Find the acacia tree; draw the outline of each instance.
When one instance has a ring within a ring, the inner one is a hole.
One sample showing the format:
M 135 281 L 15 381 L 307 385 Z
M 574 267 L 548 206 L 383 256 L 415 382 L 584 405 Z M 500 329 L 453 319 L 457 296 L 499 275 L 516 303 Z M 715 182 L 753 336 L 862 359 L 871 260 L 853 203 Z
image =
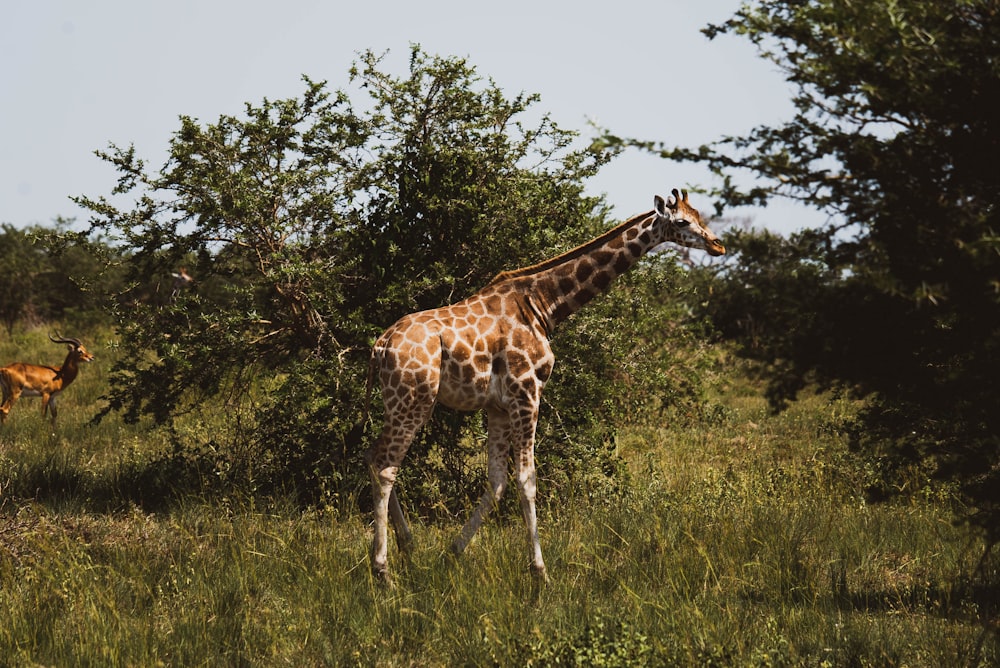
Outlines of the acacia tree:
M 788 239 L 744 234 L 726 241 L 739 252 L 737 263 L 714 287 L 713 314 L 722 329 L 745 342 L 745 351 L 772 364 L 771 395 L 777 405 L 793 396 L 808 378 L 844 385 L 873 398 L 856 432 L 857 449 L 899 470 L 917 466 L 959 486 L 969 504 L 969 517 L 993 541 L 1000 539 L 1000 339 L 1000 176 L 993 163 L 1000 147 L 1000 120 L 993 103 L 1000 94 L 1000 8 L 991 0 L 876 0 L 872 2 L 770 0 L 747 4 L 727 22 L 704 30 L 710 38 L 724 34 L 744 36 L 782 69 L 795 88 L 796 113 L 790 121 L 692 149 L 631 141 L 668 158 L 706 163 L 722 180 L 718 192 L 724 204 L 762 203 L 775 196 L 791 197 L 833 214 L 830 225 Z M 737 186 L 747 173 L 755 179 L 753 188 Z
M 367 484 L 361 431 L 369 346 L 378 333 L 405 313 L 454 301 L 474 292 L 501 270 L 533 262 L 583 241 L 608 226 L 601 200 L 583 195 L 583 184 L 609 157 L 600 151 L 572 147 L 576 137 L 544 116 L 529 125 L 523 120 L 537 96 L 506 96 L 461 59 L 432 58 L 415 46 L 405 77 L 385 73 L 381 56 L 366 52 L 350 71 L 355 97 L 308 80 L 302 98 L 246 105 L 244 118 L 225 116 L 210 125 L 183 117 L 164 167 L 150 175 L 134 149 L 113 147 L 99 155 L 116 166 L 121 176 L 113 193 L 134 203 L 126 209 L 106 198 L 78 198 L 94 214 L 92 227 L 123 246 L 129 286 L 115 301 L 124 355 L 111 374 L 107 410 L 171 425 L 187 411 L 226 411 L 234 435 L 224 444 L 218 428 L 203 437 L 212 447 L 197 452 L 227 453 L 222 467 L 263 487 L 290 485 L 314 499 L 319 492 L 331 499 L 355 479 Z M 562 333 L 564 372 L 556 375 L 565 392 L 552 391 L 548 408 L 562 419 L 550 422 L 548 453 L 564 459 L 566 471 L 608 468 L 608 424 L 639 383 L 638 394 L 691 398 L 694 388 L 659 372 L 676 359 L 650 353 L 649 369 L 634 362 L 656 344 L 635 345 L 624 328 L 595 338 L 592 328 L 609 313 L 598 306 Z M 479 483 L 466 473 L 465 435 L 475 435 L 479 422 L 440 410 L 413 449 L 440 451 L 413 469 L 418 481 L 407 486 L 428 508 L 479 497 Z M 641 286 L 668 282 L 676 268 L 664 262 L 636 275 L 631 302 L 650 306 L 643 328 L 669 315 Z M 194 277 L 194 286 L 177 292 L 164 286 L 181 265 Z M 593 412 L 583 412 L 573 404 L 584 393 L 593 397 Z

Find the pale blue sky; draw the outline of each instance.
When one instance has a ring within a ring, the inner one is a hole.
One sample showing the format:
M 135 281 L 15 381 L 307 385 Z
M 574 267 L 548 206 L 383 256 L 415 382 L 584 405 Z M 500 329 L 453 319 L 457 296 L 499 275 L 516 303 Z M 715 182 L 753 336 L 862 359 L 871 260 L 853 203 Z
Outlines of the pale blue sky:
M 133 0 L 5 0 L 0 17 L 0 223 L 45 224 L 60 215 L 84 220 L 86 216 L 68 198 L 72 195 L 109 195 L 116 175 L 92 154 L 108 144 L 133 145 L 151 168 L 161 166 L 180 114 L 213 123 L 221 114 L 241 114 L 244 102 L 298 96 L 304 90 L 300 75 L 327 81 L 332 89 L 347 87 L 347 71 L 360 50 L 391 51 L 386 65 L 402 76 L 411 42 L 433 55 L 466 57 L 480 75 L 491 78 L 511 96 L 522 91 L 541 95 L 537 109 L 549 113 L 558 124 L 591 135 L 590 120 L 619 134 L 692 146 L 791 116 L 790 89 L 773 64 L 760 59 L 747 41 L 726 36 L 710 42 L 699 32 L 708 22 L 723 22 L 740 6 L 740 0 L 573 2 L 508 0 L 485 8 L 467 0 L 352 2 L 305 0 L 172 0 L 164 3 Z M 707 172 L 695 166 L 674 164 L 633 151 L 613 162 L 589 187 L 593 193 L 606 193 L 619 218 L 651 208 L 653 194 L 667 194 L 672 187 L 711 183 Z M 789 205 L 728 213 L 753 216 L 755 224 L 785 232 L 822 221 L 817 213 Z M 712 210 L 708 201 L 696 201 L 706 213 Z

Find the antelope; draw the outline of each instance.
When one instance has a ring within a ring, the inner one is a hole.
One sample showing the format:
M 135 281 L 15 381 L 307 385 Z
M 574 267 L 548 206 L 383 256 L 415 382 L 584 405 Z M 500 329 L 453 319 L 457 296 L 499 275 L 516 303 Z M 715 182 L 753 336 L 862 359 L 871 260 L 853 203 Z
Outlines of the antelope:
M 172 272 L 173 284 L 171 294 L 171 300 L 175 299 L 179 293 L 189 288 L 193 285 L 194 281 L 193 277 L 188 274 L 186 267 L 181 267 L 178 272 Z
M 14 363 L 0 369 L 0 387 L 3 399 L 0 405 L 0 424 L 5 421 L 14 402 L 23 394 L 27 396 L 40 396 L 42 400 L 42 413 L 43 419 L 50 410 L 53 427 L 56 423 L 57 411 L 57 395 L 76 379 L 79 369 L 79 362 L 91 362 L 95 357 L 86 350 L 80 340 L 72 338 L 64 338 L 57 333 L 58 338 L 48 337 L 55 343 L 64 343 L 69 345 L 68 353 L 61 367 L 55 367 L 22 363 Z

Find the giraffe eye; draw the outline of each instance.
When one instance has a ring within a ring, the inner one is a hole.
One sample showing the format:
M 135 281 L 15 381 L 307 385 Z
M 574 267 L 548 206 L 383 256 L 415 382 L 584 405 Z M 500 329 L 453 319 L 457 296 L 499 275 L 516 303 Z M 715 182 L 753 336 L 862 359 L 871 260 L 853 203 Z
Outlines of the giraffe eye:
M 682 218 L 676 221 L 676 225 L 681 228 L 686 227 L 690 225 L 690 221 L 686 219 Z

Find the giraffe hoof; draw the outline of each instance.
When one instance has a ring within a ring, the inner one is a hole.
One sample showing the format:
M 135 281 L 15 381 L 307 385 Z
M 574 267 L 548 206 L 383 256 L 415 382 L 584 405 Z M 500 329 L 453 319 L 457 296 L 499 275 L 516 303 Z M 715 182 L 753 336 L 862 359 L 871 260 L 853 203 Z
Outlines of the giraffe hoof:
M 441 552 L 440 559 L 441 563 L 448 567 L 453 567 L 457 565 L 462 552 L 462 550 L 458 548 L 453 544 Z
M 380 570 L 378 571 L 373 571 L 372 575 L 375 582 L 378 587 L 386 590 L 394 588 L 394 582 L 388 570 Z
M 465 547 L 459 540 L 454 540 L 456 541 L 452 542 L 447 551 L 450 557 L 456 558 L 463 554 Z
M 535 581 L 540 584 L 547 584 L 549 580 L 546 567 L 543 565 L 532 564 L 530 568 Z
M 413 554 L 414 542 L 411 534 L 407 536 L 397 536 L 397 548 L 402 556 L 408 557 Z
M 386 587 L 390 587 L 394 584 L 387 565 L 384 563 L 373 563 L 371 565 L 371 574 L 374 581 L 380 585 Z

